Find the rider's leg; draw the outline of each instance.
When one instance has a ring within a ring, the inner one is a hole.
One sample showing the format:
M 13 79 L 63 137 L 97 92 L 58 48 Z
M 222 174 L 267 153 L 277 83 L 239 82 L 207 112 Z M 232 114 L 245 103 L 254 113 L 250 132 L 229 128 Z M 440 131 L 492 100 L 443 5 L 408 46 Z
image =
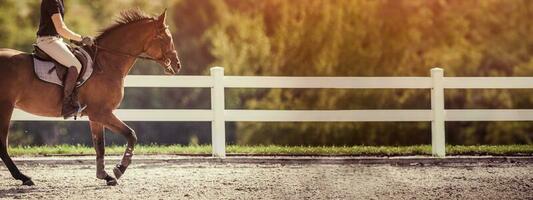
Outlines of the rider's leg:
M 81 70 L 82 65 L 77 59 L 70 51 L 65 44 L 61 38 L 57 37 L 40 37 L 37 41 L 37 46 L 44 51 L 51 57 L 61 64 L 69 68 L 64 81 L 64 86 L 63 103 L 62 114 L 65 118 L 70 117 L 74 115 L 79 111 L 80 107 L 79 103 L 77 102 L 77 98 L 72 95 L 75 88 L 78 77 Z
M 63 100 L 62 115 L 65 119 L 75 115 L 79 112 L 81 107 L 82 107 L 77 100 L 77 96 L 72 93 L 74 92 L 78 76 L 77 68 L 73 67 L 69 67 L 66 76 L 64 80 L 64 87 Z
M 45 37 L 39 37 L 37 40 L 37 46 L 58 62 L 63 65 L 67 67 L 75 67 L 79 73 L 81 71 L 82 65 L 76 57 L 72 53 L 68 48 L 61 38 L 52 36 L 47 36 Z

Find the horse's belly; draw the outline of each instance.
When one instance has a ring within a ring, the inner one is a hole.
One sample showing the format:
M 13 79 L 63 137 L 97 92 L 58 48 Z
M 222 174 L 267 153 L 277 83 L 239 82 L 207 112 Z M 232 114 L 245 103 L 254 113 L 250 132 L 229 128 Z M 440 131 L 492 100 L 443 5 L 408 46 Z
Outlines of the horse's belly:
M 46 117 L 61 117 L 61 108 L 53 107 L 39 106 L 31 105 L 33 106 L 21 105 L 17 105 L 16 108 L 17 108 L 28 113 L 30 113 L 34 115 Z
M 24 111 L 35 115 L 49 117 L 61 117 L 62 99 L 62 88 L 51 84 L 42 82 L 43 83 L 32 84 L 31 89 L 26 89 L 23 94 L 20 95 L 16 103 L 15 107 Z

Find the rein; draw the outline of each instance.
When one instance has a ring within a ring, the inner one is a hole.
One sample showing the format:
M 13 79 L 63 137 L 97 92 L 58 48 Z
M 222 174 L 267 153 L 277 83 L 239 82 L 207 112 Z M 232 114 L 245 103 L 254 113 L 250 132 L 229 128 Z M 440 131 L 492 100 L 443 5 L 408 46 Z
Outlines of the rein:
M 107 51 L 114 54 L 123 56 L 128 57 L 133 57 L 143 59 L 151 60 L 156 61 L 160 61 L 160 59 L 156 59 L 151 57 L 139 55 L 134 55 L 126 52 L 122 52 L 115 50 L 104 47 L 101 46 L 95 43 L 94 46 L 97 49 Z
M 150 60 L 163 63 L 165 68 L 170 71 L 172 70 L 171 62 L 170 59 L 169 59 L 164 56 L 162 56 L 162 58 L 157 59 L 152 57 L 139 55 L 136 55 L 125 52 L 123 52 L 116 50 L 111 49 L 98 45 L 95 40 L 95 44 L 92 46 L 95 47 L 94 59 L 95 59 L 95 66 L 99 66 L 96 63 L 97 63 L 97 59 L 96 59 L 98 52 L 98 50 L 101 50 L 106 51 L 113 54 L 122 56 L 127 57 L 137 58 L 142 59 Z M 100 72 L 103 70 L 99 69 Z

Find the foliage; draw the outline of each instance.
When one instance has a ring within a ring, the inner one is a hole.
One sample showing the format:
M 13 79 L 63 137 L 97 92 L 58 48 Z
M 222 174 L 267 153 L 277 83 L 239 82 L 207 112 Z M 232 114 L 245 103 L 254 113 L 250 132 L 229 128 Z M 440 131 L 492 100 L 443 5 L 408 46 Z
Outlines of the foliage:
M 428 76 L 430 67 L 443 67 L 448 76 L 531 76 L 533 68 L 533 27 L 530 19 L 533 14 L 533 3 L 527 0 L 507 1 L 498 0 L 456 1 L 433 0 L 363 1 L 330 1 L 326 0 L 306 1 L 302 0 L 233 1 L 227 0 L 228 7 L 220 23 L 215 25 L 207 34 L 212 41 L 212 53 L 216 59 L 215 65 L 225 66 L 227 74 L 236 75 L 336 76 Z M 237 144 L 308 144 L 312 145 L 381 144 L 423 144 L 429 142 L 430 126 L 425 123 L 237 123 Z M 258 109 L 403 109 L 429 108 L 429 93 L 410 90 L 286 90 L 274 89 L 266 91 L 235 91 L 245 108 Z M 446 129 L 451 133 L 446 141 L 453 144 L 487 144 L 532 143 L 533 127 L 532 123 L 506 122 L 489 123 L 473 122 L 469 123 L 448 123 Z M 530 108 L 532 104 L 531 91 L 489 90 L 452 90 L 446 92 L 446 106 L 454 108 Z
M 169 19 L 175 42 L 183 64 L 182 74 L 207 74 L 209 66 L 224 66 L 227 75 L 340 76 L 428 76 L 431 67 L 443 67 L 447 76 L 533 76 L 533 2 L 526 0 L 381 0 L 377 1 L 359 0 L 290 0 L 157 0 L 153 1 L 133 0 L 118 0 L 112 1 L 92 0 L 88 1 L 67 1 L 66 23 L 72 29 L 84 35 L 96 35 L 99 29 L 109 24 L 120 10 L 137 7 L 155 15 L 169 7 Z M 414 145 L 430 143 L 430 123 L 250 123 L 227 124 L 228 143 L 244 145 L 346 145 Z M 259 109 L 425 109 L 430 108 L 429 91 L 414 90 L 276 89 L 230 89 L 226 108 Z M 533 144 L 533 124 L 529 122 L 448 122 L 446 126 L 448 144 Z M 30 51 L 39 19 L 39 1 L 27 0 L 0 0 L 0 46 Z M 488 109 L 531 109 L 533 102 L 532 90 L 446 90 L 446 108 L 457 109 L 471 108 Z M 160 89 L 126 89 L 126 96 L 121 108 L 210 108 L 209 89 Z M 12 144 L 92 144 L 86 124 L 74 123 L 15 123 L 11 130 Z M 140 143 L 176 144 L 210 144 L 209 123 L 129 123 L 138 131 Z M 139 60 L 131 74 L 162 74 L 163 69 L 152 62 Z M 123 138 L 111 134 L 108 138 L 112 144 L 121 144 Z

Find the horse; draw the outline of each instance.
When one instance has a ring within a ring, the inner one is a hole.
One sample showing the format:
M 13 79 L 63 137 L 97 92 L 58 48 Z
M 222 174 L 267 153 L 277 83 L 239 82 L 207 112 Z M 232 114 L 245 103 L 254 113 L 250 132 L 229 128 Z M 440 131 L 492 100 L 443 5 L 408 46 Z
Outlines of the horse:
M 78 90 L 78 96 L 80 103 L 88 106 L 80 115 L 88 117 L 92 139 L 96 153 L 96 177 L 106 181 L 107 185 L 117 185 L 117 181 L 125 172 L 131 162 L 137 138 L 135 131 L 114 115 L 113 110 L 117 109 L 124 97 L 124 80 L 138 58 L 146 58 L 156 61 L 164 68 L 165 74 L 174 75 L 178 73 L 181 66 L 172 36 L 166 23 L 166 9 L 160 16 L 150 16 L 137 9 L 124 11 L 119 16 L 115 23 L 104 29 L 95 39 L 95 45 L 83 47 L 91 54 L 95 61 L 95 71 L 92 75 Z M 0 156 L 14 179 L 22 181 L 22 185 L 34 185 L 32 179 L 21 172 L 14 163 L 8 153 L 8 134 L 12 113 L 15 108 L 40 116 L 51 117 L 61 117 L 62 95 L 62 87 L 39 80 L 34 73 L 32 55 L 21 51 L 3 48 L 0 52 Z M 113 169 L 114 177 L 108 174 L 104 168 L 105 143 L 103 133 L 106 128 L 125 137 L 128 142 L 121 160 Z

